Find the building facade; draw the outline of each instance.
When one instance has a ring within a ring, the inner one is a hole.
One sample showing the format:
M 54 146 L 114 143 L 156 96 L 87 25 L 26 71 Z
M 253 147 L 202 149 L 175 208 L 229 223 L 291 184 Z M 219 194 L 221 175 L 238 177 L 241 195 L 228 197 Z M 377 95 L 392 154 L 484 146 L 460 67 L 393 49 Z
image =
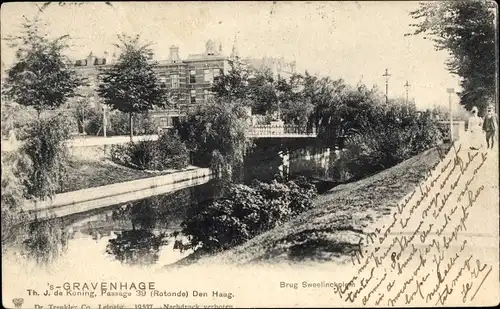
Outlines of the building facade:
M 162 87 L 169 91 L 169 108 L 155 108 L 151 114 L 157 125 L 162 128 L 172 127 L 187 111 L 196 106 L 207 102 L 213 95 L 211 90 L 214 79 L 229 70 L 229 60 L 240 56 L 234 45 L 230 56 L 223 55 L 221 45 L 217 47 L 214 41 L 208 40 L 205 45 L 205 52 L 198 54 L 189 54 L 186 59 L 181 59 L 179 55 L 179 48 L 173 45 L 169 48 L 169 59 L 156 61 L 153 54 L 149 54 L 149 60 L 156 63 L 155 69 Z M 86 97 L 94 108 L 100 109 L 105 108 L 100 102 L 96 91 L 98 84 L 98 76 L 103 70 L 112 66 L 116 60 L 116 54 L 109 55 L 106 51 L 104 57 L 100 58 L 90 53 L 87 58 L 75 61 L 72 66 L 77 72 L 88 79 L 89 87 L 81 87 L 81 94 Z M 283 59 L 265 58 L 263 60 L 253 59 L 244 59 L 255 69 L 269 68 L 276 74 L 280 74 L 285 77 L 294 73 L 294 63 L 287 65 Z

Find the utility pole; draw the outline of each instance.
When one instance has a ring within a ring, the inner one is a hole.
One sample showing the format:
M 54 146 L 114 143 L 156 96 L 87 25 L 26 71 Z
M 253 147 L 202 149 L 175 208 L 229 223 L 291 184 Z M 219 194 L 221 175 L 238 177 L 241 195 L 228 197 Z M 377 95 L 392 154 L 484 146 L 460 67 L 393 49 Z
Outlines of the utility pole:
M 452 88 L 447 88 L 447 92 L 449 95 L 449 112 L 450 130 L 450 134 L 451 142 L 453 142 L 453 126 L 452 109 L 452 101 L 451 96 L 453 92 L 454 94 L 454 89 Z
M 408 108 L 409 105 L 409 100 L 408 96 L 410 85 L 408 81 L 407 80 L 404 86 L 406 90 L 406 104 Z
M 386 104 L 388 104 L 388 81 L 390 76 L 392 76 L 388 73 L 388 69 L 386 69 L 385 72 L 386 73 L 382 76 L 384 76 L 386 80 L 385 87 L 386 85 Z

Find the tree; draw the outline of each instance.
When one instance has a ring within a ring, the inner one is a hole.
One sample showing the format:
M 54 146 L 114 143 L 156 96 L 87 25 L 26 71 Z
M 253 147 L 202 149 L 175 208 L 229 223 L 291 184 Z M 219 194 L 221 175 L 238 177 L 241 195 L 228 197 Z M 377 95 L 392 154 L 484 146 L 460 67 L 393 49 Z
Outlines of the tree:
M 18 151 L 13 151 L 13 152 L 1 155 L 1 215 L 1 229 L 2 247 L 3 249 L 5 244 L 10 243 L 14 240 L 17 234 L 13 227 L 27 217 L 26 214 L 22 210 L 22 206 L 24 202 L 24 188 L 23 183 L 26 178 L 22 168 L 23 164 L 22 161 L 27 159 Z
M 261 114 L 263 115 L 272 113 L 278 111 L 278 95 L 276 89 L 276 81 L 273 76 L 272 72 L 269 70 L 259 70 L 254 73 L 250 79 L 248 85 L 248 95 L 251 100 L 252 104 L 252 112 L 256 114 Z
M 56 115 L 56 116 L 38 119 L 30 123 L 25 130 L 25 143 L 20 147 L 21 152 L 27 156 L 28 161 L 24 169 L 27 177 L 24 177 L 23 184 L 25 188 L 24 197 L 28 199 L 39 200 L 44 200 L 53 196 L 61 189 L 65 182 L 66 170 L 68 162 L 67 158 L 69 154 L 67 149 L 66 142 L 70 137 L 70 126 L 67 118 L 62 115 Z
M 248 93 L 247 87 L 249 78 L 251 73 L 247 68 L 245 63 L 238 59 L 232 59 L 228 61 L 230 68 L 227 72 L 224 72 L 215 78 L 212 86 L 212 90 L 217 97 L 227 99 L 229 100 L 234 99 L 243 99 L 247 97 Z
M 27 19 L 23 26 L 22 34 L 18 36 L 10 36 L 6 38 L 11 48 L 17 48 L 15 56 L 17 61 L 7 72 L 3 94 L 8 98 L 19 104 L 32 107 L 37 111 L 39 116 L 42 111 L 48 109 L 54 109 L 60 106 L 72 97 L 77 96 L 76 90 L 80 86 L 85 84 L 83 78 L 78 77 L 77 73 L 66 66 L 67 61 L 62 52 L 69 46 L 65 42 L 69 36 L 65 35 L 52 40 L 40 30 L 40 21 L 37 17 L 32 20 Z
M 306 126 L 310 120 L 310 116 L 313 112 L 314 106 L 310 97 L 306 96 L 305 87 L 305 79 L 303 75 L 293 74 L 288 81 L 284 79 L 278 79 L 277 91 L 279 89 L 280 108 L 284 122 L 290 124 L 294 123 L 302 128 Z
M 415 33 L 407 35 L 428 35 L 423 37 L 432 40 L 437 50 L 447 50 L 450 56 L 446 64 L 450 72 L 460 77 L 462 90 L 459 94 L 461 103 L 469 110 L 476 105 L 482 113 L 488 103 L 496 97 L 496 69 L 495 40 L 496 36 L 495 21 L 495 2 L 486 0 L 461 0 L 457 1 L 442 1 L 421 3 L 420 8 L 410 13 L 413 18 L 420 21 L 412 26 L 416 27 Z
M 189 149 L 194 152 L 201 163 L 209 165 L 216 176 L 220 175 L 222 180 L 229 181 L 232 179 L 232 172 L 234 167 L 243 163 L 244 156 L 247 149 L 252 145 L 250 140 L 247 135 L 248 128 L 246 103 L 241 101 L 228 101 L 227 99 L 217 98 L 217 99 L 205 105 L 200 106 L 198 110 L 188 115 L 186 121 L 180 123 L 177 127 L 178 132 L 182 140 L 185 141 Z
M 87 98 L 81 98 L 75 102 L 75 105 L 73 110 L 73 114 L 77 122 L 78 128 L 78 132 L 81 133 L 86 133 L 86 122 L 91 114 L 91 108 L 90 103 Z
M 125 35 L 119 35 L 118 37 L 121 44 L 114 45 L 122 50 L 117 62 L 110 69 L 103 69 L 102 78 L 97 91 L 99 95 L 103 100 L 105 104 L 109 105 L 112 109 L 116 109 L 129 114 L 130 132 L 131 141 L 133 137 L 133 117 L 134 113 L 142 113 L 146 111 L 151 110 L 156 106 L 165 106 L 167 97 L 166 89 L 162 88 L 154 70 L 155 64 L 149 62 L 147 57 L 151 50 L 148 44 L 144 45 L 140 45 L 139 40 L 139 35 L 132 37 Z

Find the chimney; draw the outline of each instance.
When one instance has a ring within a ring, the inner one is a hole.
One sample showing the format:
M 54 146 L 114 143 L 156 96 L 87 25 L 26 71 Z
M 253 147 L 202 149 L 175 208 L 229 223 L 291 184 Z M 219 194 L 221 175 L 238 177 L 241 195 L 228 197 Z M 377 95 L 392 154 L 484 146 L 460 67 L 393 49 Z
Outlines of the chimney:
M 209 39 L 206 43 L 206 54 L 209 55 L 214 55 L 215 53 L 215 45 L 213 41 L 214 40 Z
M 170 61 L 176 63 L 174 62 L 179 62 L 179 48 L 177 46 L 173 45 L 170 48 Z

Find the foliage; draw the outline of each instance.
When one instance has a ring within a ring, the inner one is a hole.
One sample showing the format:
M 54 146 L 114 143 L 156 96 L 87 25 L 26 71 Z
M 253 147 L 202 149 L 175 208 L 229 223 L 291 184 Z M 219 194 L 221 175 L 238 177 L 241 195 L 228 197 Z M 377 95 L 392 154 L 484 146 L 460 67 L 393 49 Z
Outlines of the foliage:
M 124 145 L 113 145 L 111 151 L 111 159 L 117 163 L 134 168 L 152 170 L 179 169 L 185 168 L 188 164 L 189 153 L 187 147 L 180 139 L 178 135 L 172 132 L 162 135 L 157 141 L 141 141 Z
M 275 181 L 269 183 L 263 183 L 256 181 L 251 186 L 239 185 L 231 186 L 224 197 L 206 205 L 201 205 L 192 216 L 182 223 L 183 233 L 189 237 L 191 247 L 199 249 L 205 252 L 214 252 L 228 249 L 238 245 L 290 219 L 294 216 L 312 207 L 312 199 L 316 194 L 316 188 L 303 179 L 283 183 Z
M 167 243 L 167 238 L 165 234 L 161 234 L 157 235 L 148 230 L 139 229 L 141 230 L 135 230 L 123 231 L 117 234 L 119 235 L 114 239 L 110 239 L 106 248 L 106 253 L 114 256 L 119 261 L 126 264 L 135 265 L 150 265 L 156 263 L 159 258 L 159 248 Z
M 227 72 L 223 72 L 218 76 L 214 78 L 214 82 L 212 86 L 212 90 L 216 95 L 217 97 L 226 99 L 227 100 L 239 99 L 243 99 L 247 97 L 247 86 L 249 77 L 251 72 L 247 68 L 245 64 L 240 60 L 228 60 L 230 68 Z
M 276 81 L 273 76 L 272 72 L 269 70 L 264 70 L 260 71 L 255 71 L 248 83 L 248 95 L 251 99 L 252 109 L 252 113 L 264 115 L 267 114 L 272 114 L 278 110 L 278 92 L 276 89 Z
M 9 46 L 17 49 L 15 54 L 16 60 L 15 64 L 8 70 L 3 93 L 7 98 L 25 106 L 31 106 L 36 109 L 39 113 L 46 109 L 54 109 L 66 102 L 68 98 L 76 96 L 76 89 L 80 86 L 84 84 L 84 79 L 80 78 L 76 73 L 66 66 L 66 60 L 62 52 L 69 46 L 64 42 L 68 37 L 67 35 L 54 39 L 48 39 L 46 34 L 40 31 L 40 23 L 37 17 L 33 20 L 27 20 L 23 25 L 22 35 L 16 36 L 10 36 L 5 39 L 9 41 Z
M 121 44 L 114 44 L 123 51 L 116 62 L 111 68 L 103 70 L 102 78 L 97 91 L 105 103 L 112 108 L 129 114 L 130 128 L 133 128 L 133 120 L 132 115 L 135 113 L 142 113 L 149 110 L 152 110 L 154 106 L 164 106 L 167 98 L 167 93 L 161 86 L 154 69 L 156 65 L 149 62 L 147 56 L 150 51 L 149 45 L 140 45 L 139 40 L 139 36 L 131 37 L 124 35 L 118 35 Z M 134 130 L 130 129 L 130 135 L 132 139 Z
M 181 138 L 186 144 L 188 148 L 195 154 L 196 160 L 195 164 L 206 166 L 211 166 L 217 176 L 226 175 L 224 176 L 231 177 L 233 168 L 243 163 L 243 159 L 246 151 L 252 144 L 246 133 L 248 126 L 247 117 L 247 112 L 244 105 L 241 101 L 228 101 L 225 99 L 217 99 L 216 101 L 200 106 L 198 110 L 188 115 L 186 120 L 177 124 L 177 130 Z
M 32 107 L 28 107 L 17 104 L 5 104 L 2 101 L 1 120 L 1 128 L 3 137 L 7 137 L 10 132 L 10 130 L 14 129 L 16 133 L 16 138 L 20 139 L 19 132 L 34 118 L 36 118 L 36 111 Z
M 103 131 L 102 127 L 103 123 L 103 115 L 102 111 L 99 111 L 95 109 L 90 109 L 88 112 L 87 116 L 87 120 L 85 124 L 85 130 L 86 134 L 91 135 L 101 136 L 103 135 Z M 111 136 L 112 135 L 108 133 L 111 129 L 111 125 L 109 120 L 107 123 L 107 135 Z
M 23 183 L 26 179 L 27 175 L 24 174 L 23 167 L 26 163 L 21 162 L 27 158 L 17 151 L 14 151 L 7 154 L 2 154 L 1 159 L 2 168 L 1 185 L 1 225 L 2 247 L 6 244 L 12 242 L 17 236 L 14 226 L 26 218 L 26 213 L 23 212 L 22 207 L 24 200 L 25 189 Z
M 35 221 L 29 224 L 28 231 L 28 238 L 23 243 L 25 251 L 31 258 L 34 258 L 37 263 L 43 264 L 47 264 L 53 261 L 64 252 L 67 248 L 68 234 L 63 229 L 61 223 L 55 220 L 45 220 L 43 221 Z
M 81 98 L 74 103 L 73 111 L 73 115 L 77 122 L 78 128 L 78 132 L 81 133 L 86 133 L 86 122 L 91 115 L 93 114 L 91 109 L 90 102 L 86 99 L 85 98 Z
M 352 180 L 359 179 L 395 165 L 407 159 L 441 143 L 443 139 L 441 132 L 430 111 L 419 114 L 416 110 L 409 109 L 401 105 L 391 105 L 369 109 L 365 114 L 366 119 L 371 119 L 370 125 L 363 128 L 361 132 L 352 135 L 347 138 L 344 151 L 340 154 L 340 159 L 336 161 L 334 168 L 338 174 L 348 173 Z
M 413 35 L 421 35 L 433 41 L 436 49 L 449 51 L 450 56 L 447 65 L 450 72 L 461 77 L 461 86 L 463 90 L 459 94 L 461 102 L 469 111 L 473 106 L 477 106 L 482 114 L 490 100 L 494 100 L 496 96 L 496 67 L 495 40 L 496 33 L 495 28 L 495 17 L 496 6 L 493 1 L 485 0 L 461 0 L 455 1 L 422 2 L 420 8 L 410 13 L 419 23 L 411 25 L 417 28 Z
M 21 148 L 21 152 L 29 158 L 29 162 L 25 168 L 25 173 L 29 176 L 22 182 L 26 188 L 25 197 L 42 200 L 52 197 L 64 183 L 66 175 L 66 171 L 68 152 L 66 142 L 70 137 L 70 128 L 66 118 L 60 115 L 37 119 L 31 122 L 23 133 L 25 141 Z

